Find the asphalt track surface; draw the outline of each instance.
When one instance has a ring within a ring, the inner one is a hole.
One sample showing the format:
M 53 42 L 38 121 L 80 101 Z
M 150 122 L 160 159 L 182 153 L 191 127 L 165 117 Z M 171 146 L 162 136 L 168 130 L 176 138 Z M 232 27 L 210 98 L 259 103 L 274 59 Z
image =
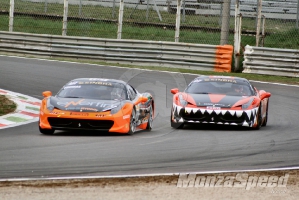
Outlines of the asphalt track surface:
M 103 132 L 68 132 L 58 131 L 52 136 L 39 134 L 37 122 L 0 130 L 0 179 L 21 178 L 35 178 L 87 176 L 102 176 L 198 172 L 251 170 L 286 167 L 299 167 L 299 119 L 299 87 L 287 86 L 253 82 L 254 86 L 272 93 L 270 100 L 268 126 L 257 131 L 248 129 L 223 126 L 188 126 L 182 130 L 175 130 L 170 127 L 170 112 L 172 100 L 170 89 L 176 87 L 182 89 L 196 76 L 172 73 L 136 70 L 104 66 L 19 58 L 0 56 L 0 88 L 28 95 L 42 100 L 41 92 L 49 90 L 55 94 L 65 83 L 71 79 L 81 77 L 97 77 L 122 79 L 127 81 L 141 92 L 148 91 L 154 95 L 156 106 L 156 110 L 153 130 L 139 132 L 132 136 L 102 133 Z

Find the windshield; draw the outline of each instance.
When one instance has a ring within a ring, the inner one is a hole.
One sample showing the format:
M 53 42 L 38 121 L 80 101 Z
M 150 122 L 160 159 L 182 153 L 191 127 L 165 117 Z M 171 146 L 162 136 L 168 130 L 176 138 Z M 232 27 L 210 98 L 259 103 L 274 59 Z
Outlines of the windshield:
M 88 99 L 109 100 L 123 100 L 127 99 L 127 97 L 125 87 L 123 84 L 117 84 L 102 85 L 94 84 L 68 84 L 63 87 L 57 94 L 56 96 L 58 97 L 67 98 L 84 98 Z
M 235 96 L 251 96 L 254 94 L 253 90 L 247 82 L 242 82 L 234 81 L 228 82 L 218 81 L 214 81 L 198 79 L 199 80 L 195 80 L 189 84 L 185 91 L 186 93 L 199 94 L 221 94 Z

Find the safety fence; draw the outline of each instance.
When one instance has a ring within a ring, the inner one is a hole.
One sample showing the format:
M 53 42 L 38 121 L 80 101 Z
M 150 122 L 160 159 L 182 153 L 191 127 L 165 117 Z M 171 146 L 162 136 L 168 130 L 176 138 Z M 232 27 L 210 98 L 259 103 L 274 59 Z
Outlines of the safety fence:
M 299 50 L 288 49 L 270 48 L 258 47 L 246 45 L 245 48 L 243 66 L 243 73 L 265 74 L 270 75 L 275 75 L 293 77 L 299 77 Z
M 250 45 L 255 45 L 257 40 L 262 39 L 258 46 L 293 49 L 298 49 L 297 39 L 299 36 L 298 28 L 299 14 L 299 4 L 297 0 L 186 0 L 0 0 L 0 31 L 22 32 L 44 34 L 119 39 L 149 40 L 207 44 L 217 45 L 220 44 L 234 44 L 234 40 L 236 29 L 236 21 L 242 22 L 240 32 L 242 36 L 238 42 L 241 46 Z M 263 31 L 258 31 L 261 25 Z M 262 17 L 262 24 L 258 23 Z M 261 35 L 261 37 L 256 37 L 256 35 Z
M 0 53 L 8 55 L 36 56 L 44 58 L 60 58 L 85 59 L 96 61 L 103 61 L 109 63 L 116 63 L 146 66 L 152 66 L 191 69 L 208 71 L 227 72 L 231 71 L 233 51 L 233 45 L 207 45 L 186 43 L 168 42 L 154 41 L 115 39 L 105 39 L 85 37 L 63 36 L 9 32 L 0 31 Z

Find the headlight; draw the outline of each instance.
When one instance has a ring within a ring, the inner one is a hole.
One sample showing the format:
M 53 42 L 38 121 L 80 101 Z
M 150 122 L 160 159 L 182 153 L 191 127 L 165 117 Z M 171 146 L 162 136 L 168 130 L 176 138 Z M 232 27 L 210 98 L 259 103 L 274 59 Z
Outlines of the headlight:
M 102 110 L 102 112 L 109 111 L 109 109 L 111 114 L 115 114 L 115 113 L 119 112 L 122 107 L 123 104 L 119 104 L 117 105 L 113 105 L 106 108 Z
M 182 96 L 183 95 L 179 95 L 179 99 L 180 103 L 184 108 L 188 103 Z
M 54 110 L 54 106 L 50 103 L 50 98 L 48 98 L 47 101 L 46 107 L 49 111 L 53 111 Z
M 117 106 L 110 110 L 112 111 L 109 113 L 114 114 L 118 112 L 119 112 L 122 107 L 121 105 Z
M 247 103 L 242 105 L 242 109 L 248 109 L 249 106 L 253 104 L 252 103 L 254 99 L 255 98 L 251 98 Z

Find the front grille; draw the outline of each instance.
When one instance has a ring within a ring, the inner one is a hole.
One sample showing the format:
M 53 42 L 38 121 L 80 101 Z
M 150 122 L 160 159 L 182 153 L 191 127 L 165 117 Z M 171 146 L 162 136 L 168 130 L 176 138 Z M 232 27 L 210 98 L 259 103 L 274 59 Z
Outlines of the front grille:
M 53 118 L 49 117 L 48 120 L 50 124 L 53 129 L 79 129 L 98 130 L 108 130 L 113 126 L 114 122 L 110 120 L 98 120 L 80 119 L 60 118 Z
M 245 112 L 243 112 L 243 114 L 239 117 L 235 116 L 237 115 L 232 115 L 228 112 L 227 112 L 223 115 L 219 116 L 221 122 L 236 123 L 241 123 L 247 120 L 248 122 L 248 118 Z
M 225 122 L 232 123 L 241 123 L 245 121 L 248 121 L 248 118 L 245 112 L 240 116 L 239 117 L 234 114 L 233 116 L 228 110 L 225 114 L 219 113 L 221 114 L 216 114 L 216 112 L 212 111 L 210 114 L 207 110 L 203 113 L 200 111 L 198 109 L 198 111 L 194 113 L 192 110 L 190 113 L 185 112 L 185 109 L 181 109 L 179 114 L 183 119 L 188 121 L 193 120 L 191 121 L 210 122 L 218 122 L 227 123 Z

